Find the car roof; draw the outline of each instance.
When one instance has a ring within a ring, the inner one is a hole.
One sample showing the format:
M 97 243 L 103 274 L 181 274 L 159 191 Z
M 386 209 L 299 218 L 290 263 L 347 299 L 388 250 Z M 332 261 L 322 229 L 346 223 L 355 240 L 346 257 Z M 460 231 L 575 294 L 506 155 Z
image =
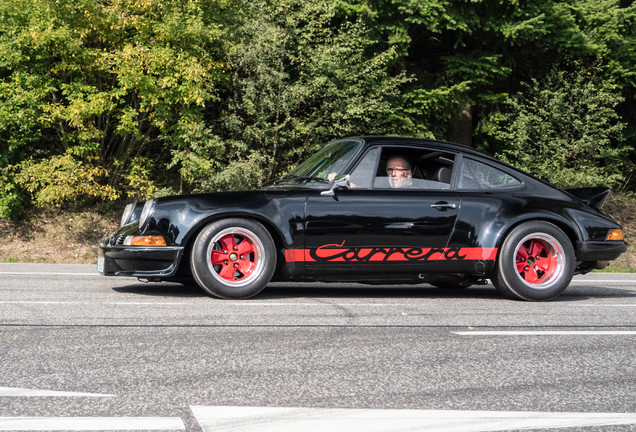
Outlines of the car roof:
M 354 139 L 363 141 L 367 146 L 387 144 L 410 145 L 431 147 L 469 154 L 489 159 L 502 165 L 502 162 L 467 145 L 442 141 L 429 139 L 394 136 L 351 136 L 353 137 L 344 138 L 344 140 L 349 140 Z
M 460 152 L 466 155 L 474 156 L 491 162 L 498 166 L 512 171 L 523 176 L 527 179 L 531 179 L 539 182 L 553 189 L 556 189 L 554 185 L 527 172 L 489 155 L 481 152 L 467 145 L 430 139 L 394 136 L 351 136 L 343 140 L 359 140 L 363 142 L 366 148 L 373 145 L 401 145 L 420 146 L 455 152 Z

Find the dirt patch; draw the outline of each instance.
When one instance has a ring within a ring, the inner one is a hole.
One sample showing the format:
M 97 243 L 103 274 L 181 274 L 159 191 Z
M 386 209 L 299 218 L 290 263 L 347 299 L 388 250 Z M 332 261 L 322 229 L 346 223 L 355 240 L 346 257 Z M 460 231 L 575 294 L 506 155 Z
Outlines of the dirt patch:
M 74 264 L 95 264 L 99 242 L 105 233 L 111 233 L 117 228 L 122 209 L 118 209 L 106 214 L 93 210 L 69 211 L 62 212 L 44 211 L 31 215 L 28 219 L 17 222 L 0 219 L 0 262 L 20 262 Z M 609 271 L 636 271 L 636 250 L 634 244 L 636 237 L 636 196 L 612 195 L 603 210 L 623 226 L 628 244 L 628 251 L 608 267 Z
M 104 214 L 91 210 L 62 212 L 42 211 L 31 215 L 26 219 L 15 222 L 0 219 L 0 262 L 58 263 L 63 264 L 86 264 L 95 263 L 98 249 L 99 242 L 105 233 L 114 231 L 118 227 L 119 216 L 112 214 Z
M 633 195 L 613 194 L 606 203 L 603 209 L 604 212 L 618 222 L 623 228 L 628 246 L 627 252 L 621 255 L 617 260 L 612 262 L 608 268 L 611 271 L 619 271 L 623 272 L 627 271 L 636 272 L 636 196 Z

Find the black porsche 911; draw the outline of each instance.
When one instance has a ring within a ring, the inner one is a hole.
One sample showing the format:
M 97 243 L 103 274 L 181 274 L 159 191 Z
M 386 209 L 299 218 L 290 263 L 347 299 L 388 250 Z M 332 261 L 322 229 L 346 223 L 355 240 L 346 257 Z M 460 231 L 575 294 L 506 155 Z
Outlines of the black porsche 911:
M 603 187 L 562 191 L 530 175 L 464 146 L 425 140 L 387 137 L 353 137 L 331 142 L 285 176 L 256 190 L 164 197 L 127 205 L 117 232 L 102 239 L 97 269 L 105 275 L 135 276 L 147 280 L 195 281 L 205 291 L 220 298 L 235 299 L 249 298 L 260 292 L 271 281 L 341 281 L 371 283 L 426 283 L 445 288 L 461 288 L 491 280 L 499 292 L 508 297 L 536 301 L 553 299 L 566 289 L 573 275 L 604 267 L 626 250 L 621 227 L 600 211 L 610 190 Z

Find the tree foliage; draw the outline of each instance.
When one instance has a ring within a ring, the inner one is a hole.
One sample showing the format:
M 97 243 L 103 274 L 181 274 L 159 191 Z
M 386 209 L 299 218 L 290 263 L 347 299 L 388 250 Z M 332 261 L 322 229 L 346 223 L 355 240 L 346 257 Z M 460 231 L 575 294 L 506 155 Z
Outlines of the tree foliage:
M 148 0 L 97 2 L 90 0 L 1 0 L 0 8 L 0 145 L 2 149 L 0 163 L 7 177 L 9 171 L 24 171 L 24 175 L 17 177 L 24 193 L 41 205 L 52 204 L 84 197 L 114 199 L 120 196 L 147 195 L 149 186 L 138 178 L 140 156 L 145 160 L 142 165 L 164 166 L 169 163 L 171 150 L 181 150 L 198 144 L 196 136 L 185 143 L 179 139 L 184 128 L 205 123 L 205 103 L 217 101 L 218 90 L 226 79 L 223 57 L 224 42 L 215 20 L 222 18 L 224 5 L 208 1 L 160 2 Z M 97 170 L 100 179 L 84 183 L 77 193 L 68 192 L 83 174 Z M 32 176 L 48 170 L 47 179 L 36 179 Z M 55 184 L 60 191 L 49 193 Z
M 241 30 L 241 37 L 250 43 L 237 44 L 231 54 L 230 61 L 234 69 L 234 91 L 223 116 L 223 133 L 245 146 L 233 145 L 237 149 L 263 155 L 267 161 L 265 177 L 269 178 L 286 170 L 318 145 L 334 137 L 355 134 L 392 133 L 407 133 L 406 119 L 401 117 L 399 108 L 400 88 L 407 80 L 404 73 L 391 74 L 389 69 L 396 57 L 395 49 L 378 46 L 378 41 L 371 37 L 369 28 L 361 21 L 338 20 L 336 6 L 327 2 L 309 2 L 275 3 L 250 2 L 248 18 Z
M 467 143 L 489 152 L 501 151 L 512 162 L 563 184 L 591 184 L 598 177 L 577 175 L 577 170 L 601 175 L 615 187 L 628 178 L 633 166 L 623 162 L 634 159 L 635 123 L 635 64 L 636 4 L 630 0 L 318 0 L 311 2 L 280 0 L 108 0 L 0 0 L 0 217 L 8 217 L 28 203 L 43 206 L 86 201 L 141 198 L 164 193 L 249 188 L 288 169 L 328 139 L 355 134 L 396 134 L 446 139 Z M 518 132 L 522 126 L 546 143 L 553 155 L 569 155 L 560 175 L 536 155 L 528 137 Z M 557 129 L 557 123 L 568 124 L 571 130 Z M 596 154 L 588 146 L 593 141 L 598 146 Z
M 572 73 L 555 69 L 541 81 L 534 80 L 526 86 L 525 91 L 507 99 L 508 111 L 493 116 L 496 124 L 493 135 L 505 143 L 501 158 L 533 174 L 550 180 L 562 188 L 593 186 L 621 187 L 626 179 L 624 175 L 634 167 L 627 157 L 629 149 L 621 135 L 624 126 L 614 108 L 623 100 L 615 93 L 612 85 L 598 81 L 592 72 L 584 70 Z

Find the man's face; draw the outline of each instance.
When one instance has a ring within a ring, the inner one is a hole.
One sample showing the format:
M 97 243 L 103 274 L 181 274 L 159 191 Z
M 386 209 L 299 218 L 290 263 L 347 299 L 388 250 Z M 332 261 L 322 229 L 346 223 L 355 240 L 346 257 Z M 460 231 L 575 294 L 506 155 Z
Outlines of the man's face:
M 389 181 L 390 187 L 395 188 L 406 187 L 411 185 L 411 181 L 412 173 L 406 160 L 400 157 L 396 157 L 390 159 L 387 164 L 387 174 Z

